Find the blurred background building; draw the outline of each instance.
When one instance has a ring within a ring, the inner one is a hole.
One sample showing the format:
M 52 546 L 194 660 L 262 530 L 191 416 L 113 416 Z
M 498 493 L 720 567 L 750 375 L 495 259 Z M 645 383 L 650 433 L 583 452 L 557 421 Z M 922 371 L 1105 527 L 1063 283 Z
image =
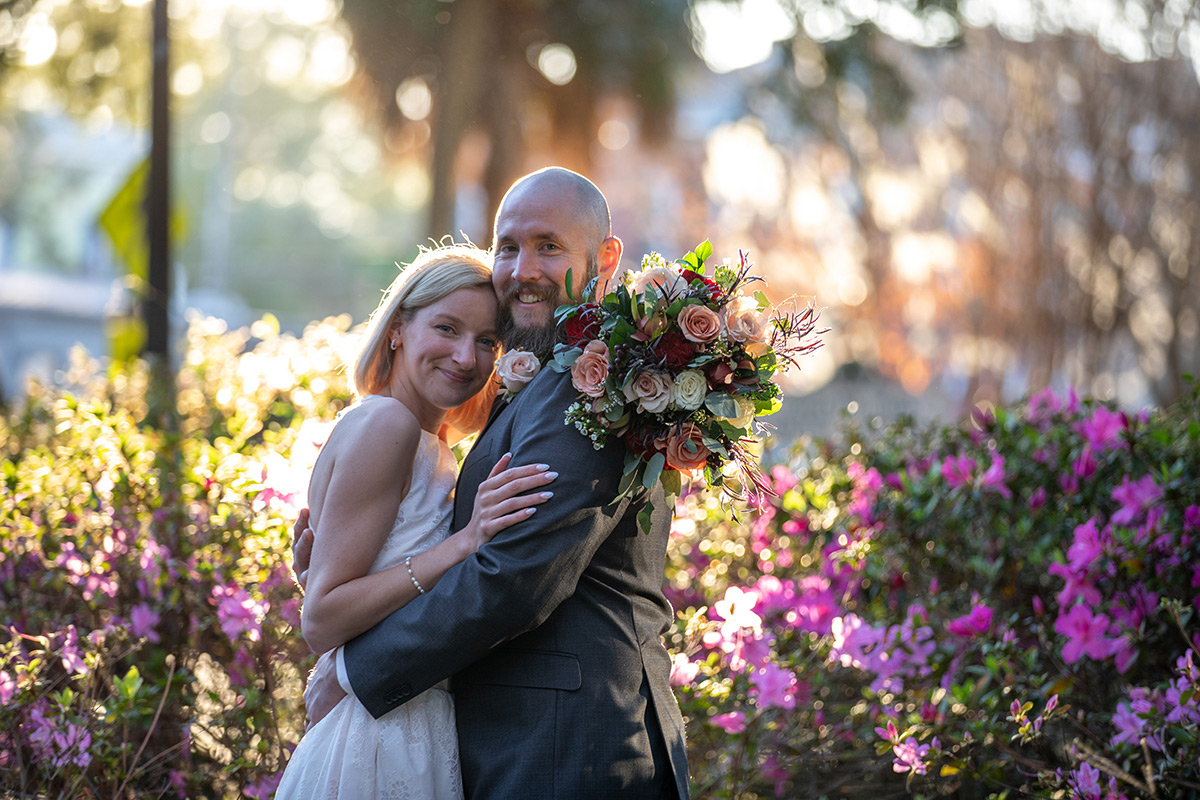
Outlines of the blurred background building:
M 1189 0 L 615 0 L 170 0 L 173 115 L 175 326 L 190 313 L 213 314 L 240 327 L 269 312 L 295 332 L 311 320 L 346 312 L 361 321 L 417 246 L 447 234 L 489 244 L 489 220 L 504 188 L 527 170 L 558 163 L 592 176 L 609 197 L 630 268 L 650 249 L 675 257 L 707 237 L 728 258 L 748 249 L 775 298 L 813 297 L 831 330 L 822 353 L 793 378 L 780 433 L 827 432 L 842 414 L 944 418 L 1054 384 L 1131 406 L 1170 402 L 1200 368 L 1200 197 L 1194 187 L 1200 167 L 1200 13 Z M 52 379 L 72 342 L 103 355 L 145 288 L 117 254 L 108 220 L 148 149 L 151 0 L 7 0 L 0 10 L 0 397 L 18 396 L 26 373 Z

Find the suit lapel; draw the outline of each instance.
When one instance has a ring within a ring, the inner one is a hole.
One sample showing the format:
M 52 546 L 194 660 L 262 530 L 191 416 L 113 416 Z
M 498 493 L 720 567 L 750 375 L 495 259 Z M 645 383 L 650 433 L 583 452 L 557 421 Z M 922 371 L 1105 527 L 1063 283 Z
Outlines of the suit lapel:
M 489 428 L 500 413 L 509 404 L 510 398 L 507 392 L 498 394 L 491 407 L 488 417 L 484 426 L 476 440 L 477 441 L 483 438 Z

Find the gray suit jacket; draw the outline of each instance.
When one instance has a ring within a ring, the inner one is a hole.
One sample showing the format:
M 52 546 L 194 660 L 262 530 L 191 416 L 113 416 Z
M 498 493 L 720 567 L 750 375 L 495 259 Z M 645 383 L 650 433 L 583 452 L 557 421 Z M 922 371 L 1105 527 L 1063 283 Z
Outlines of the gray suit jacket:
M 661 590 L 670 516 L 659 489 L 651 532 L 640 533 L 635 519 L 646 499 L 614 503 L 625 451 L 618 441 L 597 452 L 577 430 L 564 424 L 563 411 L 577 395 L 568 376 L 545 369 L 493 418 L 464 462 L 456 495 L 454 528 L 469 521 L 478 487 L 502 453 L 514 452 L 514 464 L 547 463 L 560 474 L 551 487 L 556 495 L 528 520 L 506 529 L 469 559 L 448 571 L 435 587 L 345 646 L 345 665 L 356 695 L 377 718 L 446 677 L 453 676 L 464 783 L 470 798 L 658 798 L 672 784 L 681 799 L 689 796 L 683 721 L 669 684 L 670 660 L 661 638 L 672 623 L 672 611 Z

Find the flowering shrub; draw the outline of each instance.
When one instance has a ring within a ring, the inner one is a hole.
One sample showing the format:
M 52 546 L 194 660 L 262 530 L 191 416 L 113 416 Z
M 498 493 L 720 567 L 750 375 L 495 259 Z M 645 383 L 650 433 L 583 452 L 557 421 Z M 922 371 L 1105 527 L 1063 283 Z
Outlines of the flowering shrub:
M 695 797 L 712 797 L 1045 796 L 1106 799 L 1194 797 L 1200 784 L 1196 605 L 1200 584 L 1200 393 L 1164 411 L 1129 416 L 1100 404 L 1045 394 L 950 428 L 849 429 L 831 441 L 798 444 L 785 462 L 764 469 L 778 495 L 735 517 L 715 496 L 692 493 L 681 498 L 667 564 L 668 593 L 681 614 L 671 640 L 674 682 L 686 717 Z M 311 657 L 297 632 L 299 597 L 288 573 L 289 525 L 326 428 L 351 395 L 338 366 L 355 344 L 345 318 L 312 325 L 301 338 L 279 335 L 268 321 L 231 333 L 212 320 L 192 323 L 171 425 L 152 417 L 153 390 L 141 366 L 105 371 L 81 361 L 71 373 L 71 392 L 38 389 L 0 421 L 0 795 L 52 797 L 269 797 L 303 723 L 300 692 Z
M 1200 789 L 1200 703 L 1200 634 L 1194 622 L 1200 582 L 1200 392 L 1164 412 L 1129 415 L 1095 403 L 1042 391 L 1023 406 L 979 415 L 961 427 L 920 430 L 908 424 L 799 447 L 788 462 L 769 469 L 779 495 L 737 521 L 705 496 L 686 497 L 676 526 L 667 575 L 679 615 L 674 677 L 687 719 L 695 785 L 701 795 L 718 797 L 866 795 L 906 788 L 913 795 L 1074 797 L 1094 800 L 1142 797 L 1194 797 Z
M 0 679 L 0 795 L 54 797 L 270 796 L 288 751 L 302 732 L 302 679 L 311 658 L 298 634 L 300 600 L 287 567 L 291 522 L 308 480 L 302 464 L 315 458 L 323 428 L 350 395 L 334 365 L 348 338 L 345 319 L 313 325 L 302 340 L 278 335 L 267 322 L 256 325 L 257 346 L 247 351 L 248 331 L 228 334 L 213 320 L 193 324 L 178 391 L 176 426 L 151 424 L 150 377 L 139 364 L 105 373 L 81 360 L 72 372 L 73 392 L 52 392 L 34 386 L 27 400 L 0 423 Z

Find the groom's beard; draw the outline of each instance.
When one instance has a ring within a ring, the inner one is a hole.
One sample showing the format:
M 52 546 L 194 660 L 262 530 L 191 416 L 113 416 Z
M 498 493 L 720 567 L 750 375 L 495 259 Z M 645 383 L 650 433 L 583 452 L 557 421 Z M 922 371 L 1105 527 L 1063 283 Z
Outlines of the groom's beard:
M 557 341 L 557 330 L 553 315 L 543 324 L 517 327 L 507 304 L 502 304 L 498 314 L 498 323 L 499 335 L 506 351 L 519 350 L 531 352 L 542 361 L 546 361 L 552 355 L 554 346 Z M 553 302 L 550 307 L 555 308 L 562 302 Z
M 532 282 L 523 284 L 512 284 L 500 299 L 498 314 L 498 331 L 505 350 L 520 350 L 531 352 L 544 362 L 552 356 L 555 344 L 559 341 L 557 327 L 553 312 L 560 306 L 568 302 L 563 286 L 544 282 Z M 550 313 L 544 324 L 517 326 L 511 314 L 511 306 L 520 292 L 533 288 L 546 297 Z M 594 256 L 588 256 L 585 286 L 598 274 L 598 265 Z

